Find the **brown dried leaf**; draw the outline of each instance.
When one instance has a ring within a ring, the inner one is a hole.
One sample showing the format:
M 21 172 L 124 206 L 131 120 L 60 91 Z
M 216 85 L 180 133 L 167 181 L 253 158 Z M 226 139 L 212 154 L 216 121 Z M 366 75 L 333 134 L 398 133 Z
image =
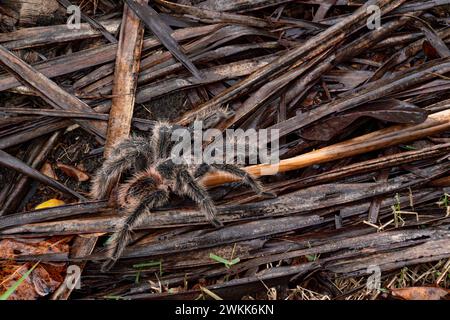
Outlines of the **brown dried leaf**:
M 29 277 L 24 280 L 9 298 L 11 300 L 34 300 L 41 296 L 45 296 L 52 292 L 63 282 L 66 267 L 65 264 L 59 264 L 55 263 L 49 264 L 40 264 L 32 271 Z M 64 252 L 69 253 L 69 248 L 68 243 L 72 237 L 55 237 L 47 240 L 35 239 L 19 239 L 21 240 L 4 239 L 0 241 L 0 259 L 13 259 L 18 255 L 59 253 Z M 28 271 L 32 268 L 33 263 L 17 264 L 10 261 L 5 261 L 0 263 L 0 294 L 8 289 Z
M 66 271 L 64 266 L 57 267 L 59 266 L 45 265 L 39 265 L 32 273 L 30 277 L 33 285 L 34 291 L 40 296 L 45 296 L 56 290 L 65 278 L 61 275 Z
M 423 52 L 424 52 L 426 56 L 430 59 L 436 59 L 440 57 L 438 52 L 437 51 L 428 41 L 424 41 L 422 45 Z
M 449 292 L 449 291 L 439 287 L 410 287 L 408 288 L 391 289 L 391 292 L 394 297 L 398 297 L 407 300 L 439 300 L 445 297 Z
M 441 57 L 445 58 L 450 56 L 450 51 L 446 44 L 442 39 L 437 32 L 430 27 L 426 25 L 424 25 L 420 28 L 426 37 L 428 41 L 428 45 L 432 47 L 435 51 L 437 55 L 436 59 L 437 58 Z
M 28 270 L 32 268 L 32 264 L 28 263 L 23 265 L 1 265 L 0 269 L 4 272 L 0 272 L 0 294 L 6 291 L 24 275 Z M 13 293 L 9 296 L 8 300 L 35 300 L 38 296 L 31 283 L 30 276 L 21 283 Z M 37 268 L 40 266 L 38 264 Z
M 57 176 L 54 171 L 50 163 L 49 162 L 45 162 L 40 171 L 43 174 L 55 180 L 58 180 Z
M 76 179 L 77 181 L 82 182 L 89 180 L 90 178 L 88 174 L 78 168 L 68 165 L 60 163 L 57 163 L 57 167 L 61 170 L 68 176 Z
M 68 252 L 69 248 L 67 242 L 70 237 L 62 239 L 60 238 L 51 239 L 47 240 L 25 239 L 16 240 L 10 239 L 4 239 L 0 241 L 0 259 L 14 259 L 18 255 L 29 255 L 38 254 L 55 253 Z

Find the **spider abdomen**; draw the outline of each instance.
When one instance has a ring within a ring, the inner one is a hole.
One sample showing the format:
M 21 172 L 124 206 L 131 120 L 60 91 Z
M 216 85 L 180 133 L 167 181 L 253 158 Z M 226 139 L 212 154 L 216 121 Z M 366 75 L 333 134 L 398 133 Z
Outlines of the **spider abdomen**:
M 152 167 L 147 168 L 147 169 L 136 174 L 124 184 L 120 186 L 118 193 L 118 204 L 122 207 L 136 207 L 148 194 L 158 190 L 168 192 L 167 186 L 163 184 L 163 179 L 159 173 Z

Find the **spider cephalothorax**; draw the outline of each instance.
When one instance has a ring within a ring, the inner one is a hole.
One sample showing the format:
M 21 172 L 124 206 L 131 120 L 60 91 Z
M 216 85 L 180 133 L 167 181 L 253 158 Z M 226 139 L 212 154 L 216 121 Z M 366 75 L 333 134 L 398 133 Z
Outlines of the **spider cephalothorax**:
M 132 230 L 138 226 L 142 217 L 153 209 L 164 205 L 168 202 L 171 191 L 180 196 L 186 196 L 195 201 L 210 222 L 218 228 L 223 225 L 216 217 L 216 208 L 209 194 L 201 184 L 200 179 L 210 171 L 223 171 L 240 178 L 244 184 L 249 185 L 257 194 L 265 194 L 259 182 L 245 171 L 232 164 L 191 164 L 173 161 L 171 151 L 173 146 L 172 135 L 173 131 L 181 127 L 158 121 L 151 131 L 148 137 L 136 136 L 125 139 L 116 145 L 95 176 L 93 180 L 91 195 L 93 199 L 103 199 L 108 195 L 115 184 L 120 178 L 121 174 L 127 172 L 131 177 L 119 186 L 116 199 L 120 213 L 124 216 L 110 243 L 109 258 L 103 266 L 103 270 L 109 270 L 121 255 L 129 240 Z M 208 127 L 212 126 L 228 115 L 225 113 L 217 113 L 206 121 Z

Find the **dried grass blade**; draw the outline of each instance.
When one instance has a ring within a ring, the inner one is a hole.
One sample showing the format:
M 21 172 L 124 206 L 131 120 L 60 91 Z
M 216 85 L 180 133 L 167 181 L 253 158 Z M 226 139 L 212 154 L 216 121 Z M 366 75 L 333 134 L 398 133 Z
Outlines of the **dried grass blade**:
M 129 7 L 134 11 L 151 30 L 160 41 L 196 78 L 201 79 L 202 77 L 200 72 L 184 53 L 181 47 L 171 35 L 172 31 L 169 26 L 167 26 L 154 9 L 149 6 L 140 4 L 132 0 L 125 0 Z
M 92 109 L 86 104 L 74 96 L 65 91 L 54 82 L 3 47 L 0 44 L 0 60 L 4 65 L 6 69 L 19 79 L 20 79 L 28 86 L 36 90 L 41 97 L 54 108 L 67 110 L 78 111 L 92 112 Z M 75 120 L 78 124 L 89 132 L 100 138 L 104 137 L 106 133 L 106 125 L 98 121 L 88 120 Z
M 35 169 L 32 168 L 23 162 L 16 158 L 1 150 L 0 151 L 0 165 L 19 172 L 32 178 L 38 181 L 63 192 L 73 196 L 81 200 L 87 200 L 83 196 L 74 191 L 60 183 L 44 175 Z

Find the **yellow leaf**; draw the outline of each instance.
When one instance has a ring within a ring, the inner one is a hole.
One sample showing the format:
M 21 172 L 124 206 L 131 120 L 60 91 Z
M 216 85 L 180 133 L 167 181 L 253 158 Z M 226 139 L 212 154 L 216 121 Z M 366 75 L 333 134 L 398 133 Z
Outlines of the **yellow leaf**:
M 53 207 L 64 205 L 65 203 L 64 201 L 57 199 L 50 199 L 36 206 L 35 209 L 41 209 Z

